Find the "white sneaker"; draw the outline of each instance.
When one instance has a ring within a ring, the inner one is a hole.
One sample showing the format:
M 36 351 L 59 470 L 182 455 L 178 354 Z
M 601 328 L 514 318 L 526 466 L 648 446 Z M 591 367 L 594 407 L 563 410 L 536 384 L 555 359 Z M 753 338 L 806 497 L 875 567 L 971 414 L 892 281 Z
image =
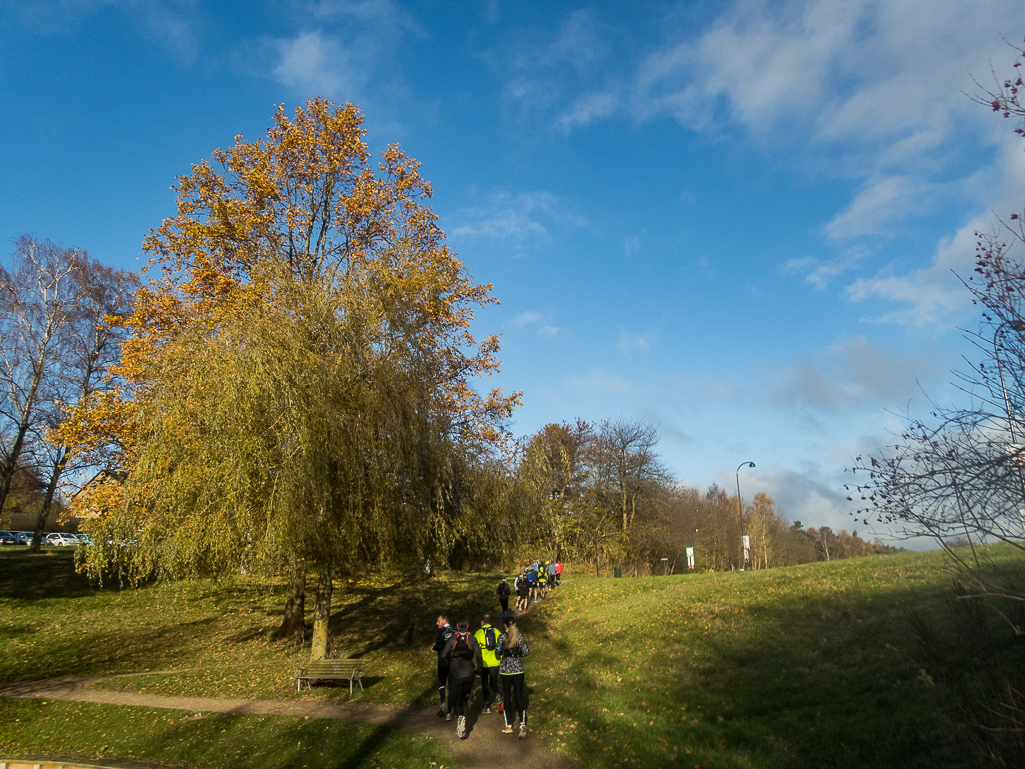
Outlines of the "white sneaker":
M 461 739 L 464 739 L 466 736 L 465 721 L 465 716 L 459 716 L 457 721 L 456 736 Z
M 445 717 L 446 721 L 448 721 L 448 722 L 452 721 L 452 713 L 450 712 L 446 712 Z
M 527 728 L 525 724 L 521 722 L 519 729 L 519 735 L 518 735 L 520 739 L 527 739 Z

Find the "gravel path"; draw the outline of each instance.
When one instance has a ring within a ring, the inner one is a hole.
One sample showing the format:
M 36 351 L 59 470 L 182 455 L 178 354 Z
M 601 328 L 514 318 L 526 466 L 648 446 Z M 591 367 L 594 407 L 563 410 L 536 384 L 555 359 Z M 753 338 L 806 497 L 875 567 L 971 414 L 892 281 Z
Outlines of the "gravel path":
M 199 712 L 217 712 L 262 715 L 277 715 L 362 721 L 428 735 L 449 749 L 456 760 L 466 769 L 520 769 L 531 766 L 542 766 L 548 769 L 572 769 L 573 765 L 549 751 L 544 743 L 533 734 L 526 741 L 500 732 L 502 720 L 498 713 L 486 715 L 476 712 L 467 718 L 469 734 L 463 741 L 455 737 L 455 722 L 447 722 L 438 716 L 436 707 L 425 709 L 356 703 L 166 696 L 136 692 L 113 691 L 94 688 L 91 684 L 105 677 L 95 677 L 15 683 L 0 686 L 0 697 L 75 701 L 115 705 L 157 708 Z

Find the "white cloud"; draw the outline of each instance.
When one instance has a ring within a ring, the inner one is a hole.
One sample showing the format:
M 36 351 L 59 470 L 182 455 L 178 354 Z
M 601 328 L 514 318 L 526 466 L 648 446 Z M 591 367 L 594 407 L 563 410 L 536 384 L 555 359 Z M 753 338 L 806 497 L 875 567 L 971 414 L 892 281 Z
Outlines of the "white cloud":
M 820 290 L 825 289 L 835 277 L 856 267 L 867 255 L 865 248 L 855 247 L 848 249 L 837 258 L 825 261 L 813 257 L 793 258 L 786 261 L 782 266 L 784 272 L 796 274 L 806 273 L 805 282 Z
M 882 234 L 886 225 L 899 221 L 922 207 L 922 200 L 930 189 L 928 184 L 905 176 L 896 175 L 871 180 L 865 184 L 847 210 L 837 215 L 824 229 L 835 240 L 846 240 L 869 234 L 874 235 Z
M 551 325 L 542 323 L 543 316 L 542 313 L 534 311 L 524 311 L 515 318 L 514 324 L 519 327 L 535 327 L 536 332 L 539 336 L 548 337 L 552 337 L 558 334 L 560 329 Z
M 560 27 L 559 35 L 551 45 L 543 59 L 548 64 L 565 61 L 572 65 L 579 74 L 585 74 L 592 70 L 595 62 L 606 56 L 611 50 L 604 37 L 609 31 L 595 21 L 591 13 L 580 9 L 569 14 Z
M 827 349 L 821 359 L 797 358 L 787 366 L 774 369 L 767 373 L 768 386 L 765 396 L 774 404 L 808 406 L 818 410 L 832 411 L 865 405 L 899 403 L 916 394 L 916 379 L 926 378 L 938 373 L 932 356 L 926 350 L 912 356 L 884 346 L 870 344 L 864 336 L 855 336 Z
M 636 395 L 634 385 L 625 379 L 616 375 L 607 373 L 598 369 L 590 371 L 585 377 L 570 377 L 567 381 L 567 388 L 591 399 L 599 400 L 609 394 L 619 397 L 631 399 Z
M 928 266 L 900 274 L 886 268 L 872 277 L 859 278 L 848 286 L 846 292 L 849 299 L 858 302 L 875 299 L 898 305 L 898 309 L 868 318 L 878 321 L 925 326 L 937 324 L 949 325 L 961 319 L 971 309 L 970 296 L 954 275 L 968 277 L 975 266 L 975 232 L 991 232 L 996 224 L 994 213 L 1020 211 L 1022 206 L 1021 191 L 1025 186 L 1025 153 L 1020 139 L 1007 131 L 1006 125 L 998 125 L 1006 134 L 998 139 L 1000 146 L 994 169 L 979 174 L 972 182 L 983 189 L 991 210 L 976 216 L 962 226 L 950 237 L 940 242 Z
M 336 38 L 324 34 L 318 30 L 301 34 L 294 38 L 274 41 L 273 46 L 279 54 L 279 63 L 273 70 L 273 76 L 282 83 L 295 89 L 328 97 L 337 97 L 342 91 L 344 86 L 351 86 L 351 81 L 342 75 L 348 68 L 347 55 Z
M 617 94 L 610 92 L 600 92 L 583 96 L 574 100 L 570 108 L 557 118 L 557 123 L 564 133 L 569 134 L 576 126 L 585 126 L 599 119 L 610 117 L 616 113 L 620 105 L 620 98 Z
M 654 335 L 650 333 L 640 335 L 631 333 L 622 328 L 619 333 L 619 339 L 615 347 L 626 355 L 635 350 L 646 350 L 650 348 L 653 342 Z
M 503 192 L 492 193 L 478 206 L 456 212 L 447 219 L 462 223 L 451 229 L 450 234 L 454 237 L 483 237 L 499 240 L 509 239 L 522 242 L 538 237 L 548 237 L 548 231 L 542 219 L 550 225 L 585 226 L 586 220 L 565 211 L 560 201 L 549 192 L 537 191 L 514 194 Z
M 199 22 L 195 15 L 196 3 L 191 0 L 183 0 L 166 4 L 154 3 L 141 6 L 144 23 L 150 35 L 176 60 L 183 63 L 192 63 L 200 53 L 200 41 Z
M 639 250 L 641 246 L 641 237 L 638 235 L 626 237 L 623 241 L 624 252 L 627 257 L 631 256 Z
M 728 4 L 704 27 L 666 25 L 663 44 L 636 52 L 631 39 L 620 41 L 598 23 L 587 26 L 580 51 L 587 67 L 559 71 L 552 56 L 523 57 L 516 78 L 536 84 L 529 109 L 551 111 L 555 127 L 566 133 L 609 118 L 651 121 L 670 116 L 687 129 L 716 133 L 728 126 L 740 127 L 774 157 L 803 166 L 815 178 L 846 178 L 856 186 L 850 200 L 821 224 L 823 234 L 846 251 L 838 259 L 792 260 L 786 267 L 818 288 L 868 261 L 858 239 L 889 238 L 953 199 L 978 213 L 1004 209 L 999 169 L 1019 164 L 1002 156 L 993 161 L 978 156 L 1001 143 L 987 115 L 964 94 L 975 91 L 968 74 L 987 79 L 989 64 L 1009 66 L 1014 56 L 999 36 L 1020 25 L 1020 2 L 1008 0 L 971 4 L 956 0 L 739 0 Z M 937 245 L 931 266 L 898 273 L 891 266 L 853 281 L 846 294 L 853 302 L 872 298 L 899 305 L 897 310 L 876 312 L 873 319 L 906 324 L 958 323 L 965 305 L 965 295 L 948 273 L 952 265 L 962 267 L 972 259 L 973 248 L 956 255 L 982 219 L 950 223 L 950 237 Z M 562 40 L 572 26 L 569 18 L 552 40 Z
M 158 44 L 173 59 L 184 64 L 192 63 L 199 54 L 201 46 L 201 24 L 197 0 L 154 0 L 142 3 L 131 0 L 8 0 L 4 8 L 6 12 L 19 14 L 23 23 L 33 31 L 42 34 L 71 34 L 75 26 L 88 16 L 110 9 L 121 12 L 142 35 Z

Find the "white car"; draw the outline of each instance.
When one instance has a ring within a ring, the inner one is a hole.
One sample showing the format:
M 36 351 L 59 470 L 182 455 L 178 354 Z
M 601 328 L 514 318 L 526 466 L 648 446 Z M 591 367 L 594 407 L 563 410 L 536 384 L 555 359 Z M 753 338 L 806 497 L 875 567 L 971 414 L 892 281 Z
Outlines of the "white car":
M 76 546 L 81 544 L 80 540 L 76 537 L 72 535 L 64 533 L 55 532 L 46 535 L 41 544 L 51 546 Z

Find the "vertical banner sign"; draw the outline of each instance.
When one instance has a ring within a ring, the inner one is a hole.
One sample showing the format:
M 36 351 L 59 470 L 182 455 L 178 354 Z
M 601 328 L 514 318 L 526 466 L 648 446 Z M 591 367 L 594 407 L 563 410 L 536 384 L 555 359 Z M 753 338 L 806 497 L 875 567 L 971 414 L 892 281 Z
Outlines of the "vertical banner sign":
M 750 539 L 748 535 L 744 535 L 742 538 L 742 543 L 744 555 L 744 560 L 745 564 L 750 563 Z
M 686 553 L 688 564 L 688 568 L 693 571 L 695 567 L 694 552 L 694 547 L 686 547 Z

